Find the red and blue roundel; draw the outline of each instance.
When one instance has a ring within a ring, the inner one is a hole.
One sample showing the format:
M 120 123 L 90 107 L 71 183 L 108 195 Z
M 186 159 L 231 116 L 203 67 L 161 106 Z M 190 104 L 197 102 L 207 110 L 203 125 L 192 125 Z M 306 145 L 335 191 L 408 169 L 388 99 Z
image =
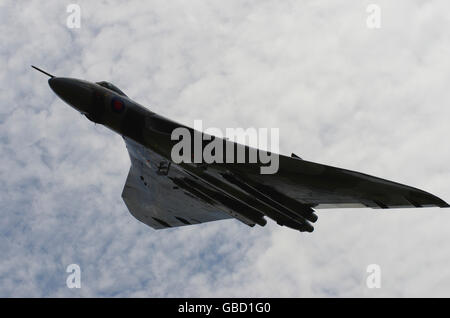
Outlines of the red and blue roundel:
M 125 105 L 123 101 L 120 98 L 114 97 L 111 102 L 111 107 L 112 111 L 118 113 L 122 113 L 125 109 Z

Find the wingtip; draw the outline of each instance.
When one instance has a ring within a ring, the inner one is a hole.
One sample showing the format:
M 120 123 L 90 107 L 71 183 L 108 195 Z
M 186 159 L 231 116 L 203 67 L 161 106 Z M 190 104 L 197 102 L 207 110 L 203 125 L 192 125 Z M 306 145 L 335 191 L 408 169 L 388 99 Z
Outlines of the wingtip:
M 443 204 L 440 205 L 441 208 L 449 208 L 450 206 L 447 202 L 443 201 Z
M 439 206 L 441 208 L 449 208 L 450 206 L 447 202 L 440 198 L 436 196 L 434 196 L 436 203 L 437 201 L 437 206 Z

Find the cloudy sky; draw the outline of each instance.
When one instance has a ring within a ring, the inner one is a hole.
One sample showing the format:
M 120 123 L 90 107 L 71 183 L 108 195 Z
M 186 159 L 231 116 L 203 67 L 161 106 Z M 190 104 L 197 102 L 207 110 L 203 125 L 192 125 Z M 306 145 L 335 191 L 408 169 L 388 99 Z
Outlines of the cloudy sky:
M 149 296 L 227 297 L 384 296 L 450 296 L 450 209 L 369 210 L 321 210 L 314 234 L 303 234 L 269 222 L 267 226 L 251 228 L 232 220 L 156 232 L 133 218 L 120 198 L 130 163 L 123 139 L 101 126 L 96 126 L 54 96 L 47 85 L 46 77 L 30 68 L 33 63 L 56 75 L 113 82 L 127 94 L 151 110 L 190 126 L 198 118 L 211 127 L 280 127 L 280 151 L 286 154 L 294 152 L 305 159 L 367 173 L 419 187 L 450 202 L 450 22 L 448 1 L 376 1 L 381 9 L 381 29 L 367 28 L 367 7 L 372 1 L 315 0 L 311 1 L 213 1 L 78 1 L 81 11 L 81 29 L 68 29 L 66 8 L 72 1 L 0 1 L 0 296 L 60 297 Z M 81 267 L 81 289 L 66 288 L 66 266 L 75 263 Z M 378 264 L 381 269 L 381 289 L 367 289 L 368 264 Z

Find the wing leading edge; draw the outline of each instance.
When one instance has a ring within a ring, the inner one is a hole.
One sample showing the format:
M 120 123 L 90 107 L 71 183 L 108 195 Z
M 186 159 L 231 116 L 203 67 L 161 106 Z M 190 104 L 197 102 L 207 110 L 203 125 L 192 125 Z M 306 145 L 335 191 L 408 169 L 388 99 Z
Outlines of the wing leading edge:
M 380 209 L 435 206 L 440 207 L 450 207 L 447 203 L 430 193 L 405 185 L 353 171 L 310 162 L 294 157 L 280 156 L 279 171 L 272 175 L 260 175 L 260 164 L 212 164 L 204 166 L 182 165 L 171 164 L 166 158 L 130 139 L 125 139 L 132 163 L 122 196 L 130 212 L 140 221 L 156 229 L 202 223 L 231 218 L 235 218 L 250 226 L 257 224 L 262 226 L 266 224 L 265 215 L 280 224 L 304 232 L 312 232 L 314 228 L 311 223 L 318 221 L 314 209 L 366 207 Z
M 125 142 L 128 150 L 131 161 L 131 167 L 122 193 L 122 197 L 128 209 L 133 216 L 140 221 L 155 229 L 161 229 L 188 225 L 227 219 L 232 217 L 209 202 L 206 197 L 202 198 L 196 197 L 188 191 L 175 184 L 173 180 L 184 180 L 190 177 L 181 171 L 170 166 L 164 158 L 144 147 L 129 139 L 125 138 Z

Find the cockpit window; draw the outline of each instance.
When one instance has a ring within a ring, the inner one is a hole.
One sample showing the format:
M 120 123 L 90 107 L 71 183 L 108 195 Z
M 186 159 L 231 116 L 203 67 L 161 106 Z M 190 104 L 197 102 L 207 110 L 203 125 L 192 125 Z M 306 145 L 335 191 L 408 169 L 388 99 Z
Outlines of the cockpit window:
M 127 95 L 121 91 L 121 90 L 111 83 L 104 81 L 100 81 L 102 82 L 97 82 L 97 84 L 108 89 L 117 93 L 120 95 L 127 97 Z

